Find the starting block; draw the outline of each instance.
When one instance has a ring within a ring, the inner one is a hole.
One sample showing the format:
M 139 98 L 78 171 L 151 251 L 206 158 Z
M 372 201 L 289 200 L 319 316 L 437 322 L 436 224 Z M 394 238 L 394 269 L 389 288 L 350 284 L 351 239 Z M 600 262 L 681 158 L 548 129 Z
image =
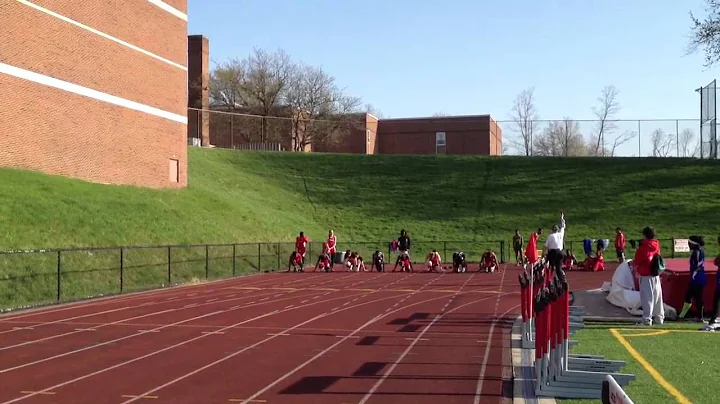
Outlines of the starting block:
M 526 270 L 519 278 L 521 290 L 522 324 L 521 342 L 524 349 L 535 349 L 535 392 L 537 396 L 568 398 L 601 399 L 604 384 L 610 376 L 617 386 L 625 386 L 635 379 L 636 375 L 619 373 L 626 362 L 606 359 L 602 356 L 592 355 L 570 355 L 569 350 L 578 343 L 569 339 L 577 330 L 584 328 L 583 316 L 585 312 L 584 307 L 571 306 L 569 287 L 563 273 L 557 275 L 551 283 L 546 277 L 550 268 L 538 268 L 541 264 L 534 266 L 531 276 Z

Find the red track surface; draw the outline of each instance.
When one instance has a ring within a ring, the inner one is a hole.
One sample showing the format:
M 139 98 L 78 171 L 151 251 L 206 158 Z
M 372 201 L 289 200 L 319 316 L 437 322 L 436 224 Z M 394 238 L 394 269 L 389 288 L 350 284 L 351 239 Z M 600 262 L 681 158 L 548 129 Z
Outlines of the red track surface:
M 497 274 L 340 273 L 269 274 L 54 307 L 0 317 L 0 403 L 126 403 L 135 402 L 203 404 L 240 402 L 255 403 L 444 403 L 498 403 L 509 399 L 512 382 L 508 350 L 510 325 L 517 313 L 517 267 L 511 266 Z M 596 273 L 570 273 L 574 289 L 598 287 L 612 272 Z

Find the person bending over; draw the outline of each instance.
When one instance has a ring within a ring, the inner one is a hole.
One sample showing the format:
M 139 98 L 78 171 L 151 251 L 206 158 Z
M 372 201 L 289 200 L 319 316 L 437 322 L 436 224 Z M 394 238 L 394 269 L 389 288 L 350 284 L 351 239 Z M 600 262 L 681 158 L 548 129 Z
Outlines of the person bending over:
M 384 255 L 381 251 L 377 250 L 373 253 L 372 259 L 371 270 L 375 270 L 378 272 L 384 272 Z
M 413 272 L 413 268 L 408 254 L 402 254 L 400 257 L 400 263 L 401 271 L 404 272 Z M 393 272 L 395 271 L 394 269 Z
M 492 250 L 488 250 L 484 252 L 481 258 L 480 271 L 484 271 L 487 273 L 494 273 L 498 268 L 498 262 L 496 254 Z
M 467 262 L 465 253 L 460 251 L 461 252 L 453 252 L 453 270 L 458 273 L 465 273 L 467 270 Z
M 688 243 L 691 250 L 691 255 L 689 261 L 691 280 L 685 295 L 685 299 L 683 307 L 679 317 L 683 320 L 691 308 L 694 300 L 696 307 L 699 320 L 702 320 L 704 307 L 703 296 L 703 291 L 706 284 L 705 262 L 704 239 L 702 236 L 689 236 Z
M 442 261 L 440 255 L 436 250 L 434 250 L 428 254 L 427 258 L 427 262 L 428 272 L 443 272 L 441 267 Z
M 326 272 L 333 272 L 331 262 L 330 255 L 325 253 L 320 255 L 314 270 L 320 269 Z
M 288 268 L 287 272 L 304 272 L 303 267 L 303 258 L 297 251 L 293 251 L 290 255 L 288 264 Z

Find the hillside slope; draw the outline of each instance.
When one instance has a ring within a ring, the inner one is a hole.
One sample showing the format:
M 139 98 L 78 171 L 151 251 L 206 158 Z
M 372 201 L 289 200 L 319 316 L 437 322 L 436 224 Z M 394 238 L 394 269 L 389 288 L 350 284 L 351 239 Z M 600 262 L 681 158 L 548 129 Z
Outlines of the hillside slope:
M 720 233 L 718 206 L 720 199 L 720 163 L 687 159 L 496 158 L 439 156 L 371 156 L 241 152 L 190 148 L 190 185 L 185 190 L 155 190 L 93 184 L 53 176 L 8 169 L 0 169 L 0 250 L 45 247 L 96 246 L 274 241 L 289 241 L 302 229 L 314 240 L 324 237 L 330 227 L 344 240 L 390 240 L 400 228 L 407 228 L 416 239 L 437 240 L 508 239 L 513 229 L 519 228 L 526 234 L 536 227 L 547 227 L 556 222 L 557 210 L 563 206 L 568 212 L 568 238 L 579 239 L 586 236 L 611 235 L 616 225 L 626 228 L 631 237 L 637 236 L 644 225 L 654 225 L 662 238 L 700 233 L 711 237 Z

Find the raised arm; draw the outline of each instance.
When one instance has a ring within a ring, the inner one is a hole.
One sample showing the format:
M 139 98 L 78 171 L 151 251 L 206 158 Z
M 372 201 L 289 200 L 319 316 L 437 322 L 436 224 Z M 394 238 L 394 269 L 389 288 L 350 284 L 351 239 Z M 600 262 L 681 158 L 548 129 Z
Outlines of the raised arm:
M 559 230 L 562 235 L 564 236 L 565 228 L 566 227 L 565 214 L 564 210 L 565 209 L 561 210 L 560 225 L 559 223 L 560 230 Z

